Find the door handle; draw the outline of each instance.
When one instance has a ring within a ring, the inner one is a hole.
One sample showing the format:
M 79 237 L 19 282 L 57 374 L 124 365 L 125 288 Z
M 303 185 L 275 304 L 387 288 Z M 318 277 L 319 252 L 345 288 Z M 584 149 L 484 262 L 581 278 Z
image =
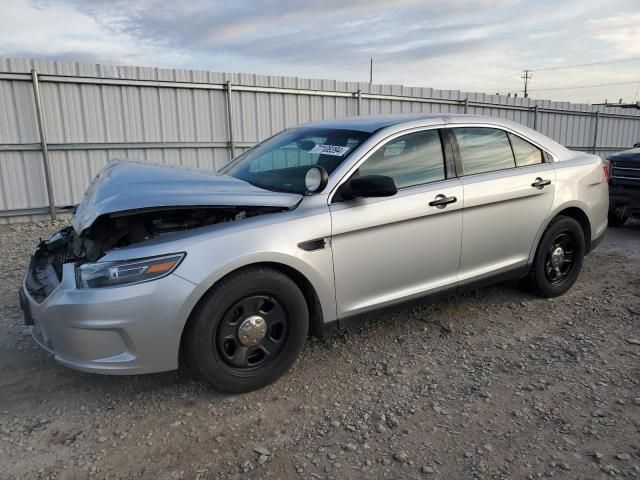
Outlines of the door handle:
M 531 186 L 541 190 L 542 189 L 546 186 L 551 184 L 551 180 L 543 180 L 542 178 L 538 177 L 535 182 L 531 184 Z
M 457 201 L 457 198 L 453 196 L 451 197 L 446 197 L 445 195 L 439 194 L 441 195 L 437 195 L 433 201 L 429 202 L 429 206 L 434 206 L 438 208 L 445 208 L 447 204 L 453 203 Z

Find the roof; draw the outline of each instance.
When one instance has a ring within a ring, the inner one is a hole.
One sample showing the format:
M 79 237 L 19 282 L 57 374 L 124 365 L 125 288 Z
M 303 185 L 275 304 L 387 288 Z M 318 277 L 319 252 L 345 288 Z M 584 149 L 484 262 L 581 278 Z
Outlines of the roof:
M 407 128 L 446 124 L 454 125 L 473 124 L 482 124 L 510 129 L 551 152 L 555 155 L 558 160 L 572 158 L 576 155 L 548 137 L 519 123 L 510 120 L 492 116 L 465 114 L 444 113 L 394 114 L 351 117 L 318 121 L 300 125 L 304 127 L 328 128 L 352 130 L 375 133 L 383 129 L 391 127 L 390 131 L 401 130 L 406 123 Z
M 441 113 L 406 113 L 350 117 L 317 121 L 304 124 L 299 126 L 306 127 L 335 128 L 368 132 L 375 132 L 390 126 L 420 121 L 426 125 L 433 124 L 449 123 L 453 124 L 460 123 L 486 123 L 511 127 L 517 126 L 520 128 L 525 126 L 509 120 L 497 117 L 482 115 L 448 113 L 445 112 Z
M 445 113 L 440 113 L 418 114 L 395 114 L 364 116 L 350 117 L 317 121 L 304 124 L 300 126 L 307 127 L 317 127 L 336 128 L 359 131 L 374 132 L 386 127 L 397 124 L 419 120 L 431 120 L 435 123 L 439 123 L 456 116 L 479 118 L 474 115 L 465 115 Z

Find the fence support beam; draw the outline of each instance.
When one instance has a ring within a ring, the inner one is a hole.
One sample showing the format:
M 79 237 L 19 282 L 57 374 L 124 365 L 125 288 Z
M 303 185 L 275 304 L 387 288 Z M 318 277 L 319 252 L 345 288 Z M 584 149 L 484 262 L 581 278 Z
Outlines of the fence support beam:
M 230 81 L 226 81 L 226 86 L 227 112 L 228 127 L 229 137 L 229 146 L 231 154 L 231 158 L 235 158 L 235 146 L 233 130 L 233 112 L 232 93 L 233 89 Z
M 55 220 L 57 217 L 55 205 L 55 197 L 53 189 L 48 153 L 44 120 L 42 109 L 38 78 L 38 74 L 36 70 L 32 68 L 31 75 L 37 119 L 40 139 L 42 156 L 49 208 L 49 213 L 52 220 Z
M 600 112 L 596 110 L 595 114 L 595 118 L 593 130 L 593 140 L 592 153 L 596 155 L 597 149 L 597 143 L 598 131 Z
M 535 105 L 533 111 L 534 111 L 533 126 L 533 130 L 537 130 L 538 122 L 538 114 L 539 106 L 537 105 Z
M 469 100 L 468 98 L 465 98 L 464 103 L 464 114 L 468 114 Z
M 361 105 L 362 97 L 361 93 L 362 93 L 360 89 L 358 89 L 356 93 L 357 97 L 357 115 L 360 116 L 361 114 Z

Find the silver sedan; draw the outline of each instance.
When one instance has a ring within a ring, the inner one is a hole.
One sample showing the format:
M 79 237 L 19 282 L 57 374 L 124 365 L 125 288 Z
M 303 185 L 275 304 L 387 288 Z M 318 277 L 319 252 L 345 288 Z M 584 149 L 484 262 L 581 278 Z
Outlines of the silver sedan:
M 26 320 L 37 342 L 63 364 L 80 370 L 110 374 L 148 373 L 177 369 L 181 356 L 207 381 L 222 391 L 241 392 L 262 387 L 286 373 L 301 350 L 308 334 L 346 328 L 351 321 L 374 311 L 418 299 L 431 300 L 508 278 L 524 278 L 532 290 L 547 298 L 565 293 L 576 281 L 585 256 L 598 244 L 607 227 L 608 194 L 606 167 L 597 156 L 568 150 L 550 139 L 519 124 L 488 117 L 434 114 L 366 117 L 319 122 L 285 130 L 238 156 L 219 173 L 122 160 L 110 162 L 91 183 L 70 225 L 39 245 L 31 260 L 19 295 Z

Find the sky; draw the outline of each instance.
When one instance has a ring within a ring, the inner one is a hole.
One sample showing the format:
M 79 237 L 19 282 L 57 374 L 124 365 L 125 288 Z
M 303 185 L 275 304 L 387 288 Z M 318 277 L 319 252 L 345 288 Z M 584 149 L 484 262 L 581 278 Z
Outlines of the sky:
M 532 70 L 529 97 L 586 103 L 623 100 L 629 102 L 640 100 L 640 0 L 321 0 L 191 1 L 129 0 L 0 0 L 0 56 L 82 62 L 184 68 L 357 81 L 369 81 L 369 58 L 374 61 L 373 82 L 479 92 L 523 95 L 522 70 Z M 555 68 L 562 66 L 616 61 L 616 63 L 576 68 Z

